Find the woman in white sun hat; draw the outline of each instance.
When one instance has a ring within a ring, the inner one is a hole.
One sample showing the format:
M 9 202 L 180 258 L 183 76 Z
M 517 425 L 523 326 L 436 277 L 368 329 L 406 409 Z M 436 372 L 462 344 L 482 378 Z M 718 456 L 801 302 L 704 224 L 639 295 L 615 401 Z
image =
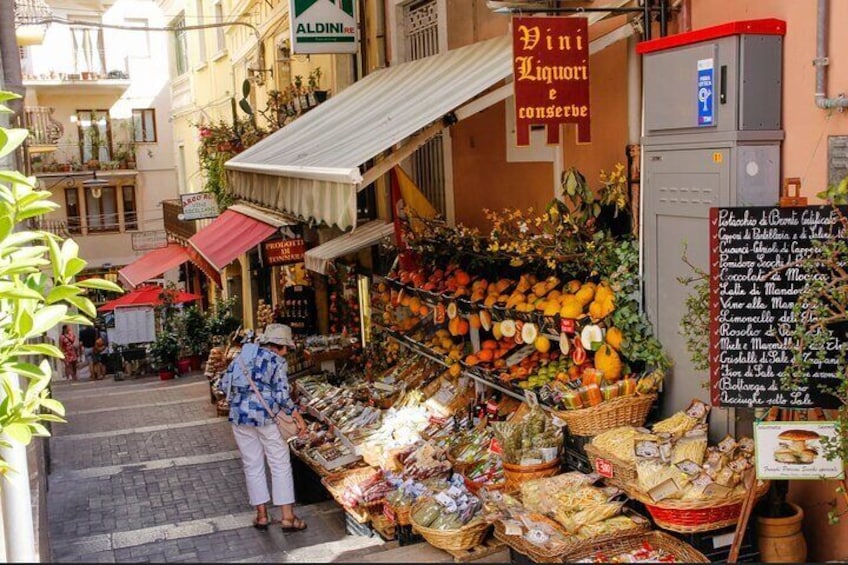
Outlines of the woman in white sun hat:
M 275 422 L 276 414 L 281 413 L 292 416 L 300 434 L 305 432 L 306 426 L 289 394 L 285 355 L 288 347 L 294 346 L 290 326 L 271 323 L 257 339 L 258 344 L 245 344 L 241 352 L 228 367 L 220 382 L 220 390 L 226 394 L 230 405 L 229 419 L 241 454 L 250 502 L 258 511 L 253 527 L 266 531 L 271 521 L 268 516 L 267 503 L 272 500 L 274 505 L 280 507 L 282 528 L 286 533 L 306 529 L 306 523 L 294 514 L 294 491 L 292 470 L 288 445 L 283 439 Z M 272 414 L 265 408 L 250 385 L 246 373 L 250 376 Z M 271 472 L 271 492 L 269 493 L 265 469 L 266 459 Z

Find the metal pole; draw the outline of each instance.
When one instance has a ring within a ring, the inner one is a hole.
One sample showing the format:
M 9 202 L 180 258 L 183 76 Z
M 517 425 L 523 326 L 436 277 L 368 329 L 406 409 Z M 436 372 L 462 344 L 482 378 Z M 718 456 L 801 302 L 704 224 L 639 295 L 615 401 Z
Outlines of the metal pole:
M 36 562 L 38 558 L 35 543 L 29 473 L 26 447 L 1 434 L 0 438 L 10 443 L 10 448 L 0 448 L 0 455 L 13 469 L 6 477 L 0 480 L 0 509 L 6 555 L 5 562 Z M 0 88 L 24 95 L 19 54 L 15 33 L 14 0 L 0 0 L 0 63 L 2 67 L 0 75 Z M 18 126 L 23 104 L 22 100 L 12 100 L 7 103 L 8 107 L 13 110 L 14 114 L 2 118 L 3 126 Z M 4 168 L 19 168 L 17 150 L 5 157 L 0 165 Z M 12 387 L 19 387 L 19 377 L 11 373 L 8 377 Z
M 38 561 L 35 542 L 32 512 L 32 506 L 26 448 L 2 434 L 2 439 L 10 442 L 11 448 L 0 448 L 0 456 L 14 469 L 2 481 L 2 496 L 0 496 L 4 537 L 6 546 L 6 563 L 32 563 Z M 18 375 L 9 375 L 12 386 L 18 386 Z
M 643 0 L 644 20 L 643 40 L 647 41 L 651 39 L 651 24 L 652 26 L 651 20 L 652 16 L 651 11 L 651 0 Z
M 667 10 L 668 10 L 667 0 L 659 0 L 660 4 L 660 33 L 661 37 L 667 36 L 668 18 Z

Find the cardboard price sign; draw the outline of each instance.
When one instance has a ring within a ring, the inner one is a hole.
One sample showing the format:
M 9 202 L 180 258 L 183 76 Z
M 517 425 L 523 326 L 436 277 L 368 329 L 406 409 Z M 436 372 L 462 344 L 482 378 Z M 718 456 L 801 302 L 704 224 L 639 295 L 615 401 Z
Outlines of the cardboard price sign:
M 303 239 L 297 238 L 294 239 L 271 241 L 264 243 L 264 248 L 265 260 L 268 265 L 282 265 L 303 262 L 305 253 L 305 244 Z
M 513 56 L 517 146 L 530 145 L 530 125 L 547 125 L 547 141 L 550 145 L 559 143 L 559 125 L 567 123 L 577 123 L 578 143 L 590 143 L 589 51 L 588 22 L 587 18 L 563 17 L 513 17 Z
M 614 478 L 614 470 L 612 464 L 608 460 L 601 458 L 595 458 L 595 466 L 597 473 L 603 477 L 610 478 Z

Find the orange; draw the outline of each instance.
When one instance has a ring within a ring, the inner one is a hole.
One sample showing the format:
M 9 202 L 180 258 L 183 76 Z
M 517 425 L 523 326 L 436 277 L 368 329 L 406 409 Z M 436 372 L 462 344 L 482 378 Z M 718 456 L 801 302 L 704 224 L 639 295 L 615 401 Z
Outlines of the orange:
M 465 359 L 465 363 L 468 365 L 473 366 L 478 364 L 479 363 L 479 359 L 476 355 L 472 354 L 469 354 Z
M 491 350 L 485 349 L 477 352 L 477 357 L 480 362 L 484 362 L 486 363 L 491 362 L 494 358 L 494 352 Z
M 469 324 L 471 328 L 479 329 L 481 326 L 480 316 L 477 314 L 471 314 L 469 317 Z
M 460 364 L 458 363 L 453 363 L 448 369 L 450 376 L 454 377 L 458 377 L 461 373 L 462 368 Z
M 622 333 L 620 329 L 613 327 L 607 330 L 605 339 L 608 344 L 616 350 L 620 351 L 623 339 Z

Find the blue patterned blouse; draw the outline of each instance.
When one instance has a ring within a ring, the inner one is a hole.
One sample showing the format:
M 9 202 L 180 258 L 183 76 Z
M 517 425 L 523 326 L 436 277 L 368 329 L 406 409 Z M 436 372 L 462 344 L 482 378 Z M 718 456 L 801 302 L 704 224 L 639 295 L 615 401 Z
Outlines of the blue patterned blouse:
M 253 381 L 271 410 L 275 414 L 282 410 L 285 414 L 290 415 L 297 408 L 290 397 L 287 376 L 287 363 L 284 358 L 264 348 L 260 348 L 254 344 L 247 344 L 229 366 L 221 379 L 219 386 L 220 390 L 227 394 L 230 406 L 229 421 L 238 425 L 264 426 L 273 423 L 273 416 L 269 415 L 257 398 L 244 374 L 244 370 L 250 370 Z

